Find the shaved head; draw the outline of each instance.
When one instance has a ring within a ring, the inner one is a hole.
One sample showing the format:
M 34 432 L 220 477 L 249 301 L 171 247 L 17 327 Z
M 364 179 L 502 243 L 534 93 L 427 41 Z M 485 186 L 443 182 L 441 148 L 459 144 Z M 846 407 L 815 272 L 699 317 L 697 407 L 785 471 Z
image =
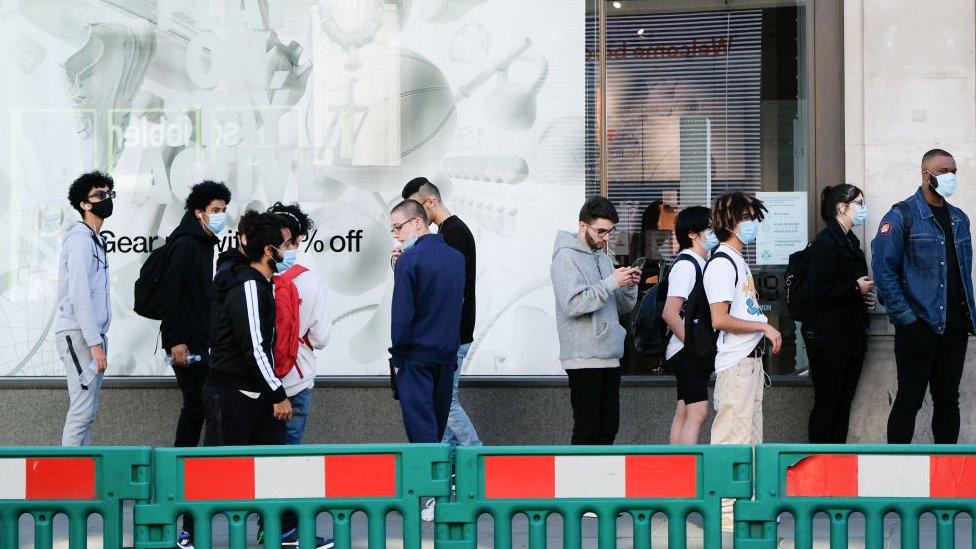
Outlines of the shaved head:
M 932 149 L 923 154 L 921 165 L 923 169 L 928 169 L 934 159 L 942 159 L 946 158 L 953 159 L 953 156 L 948 152 L 944 150 L 940 149 Z
M 407 199 L 396 205 L 391 211 L 391 215 L 398 216 L 405 220 L 417 217 L 426 225 L 428 224 L 428 219 L 425 211 L 422 205 L 418 201 Z

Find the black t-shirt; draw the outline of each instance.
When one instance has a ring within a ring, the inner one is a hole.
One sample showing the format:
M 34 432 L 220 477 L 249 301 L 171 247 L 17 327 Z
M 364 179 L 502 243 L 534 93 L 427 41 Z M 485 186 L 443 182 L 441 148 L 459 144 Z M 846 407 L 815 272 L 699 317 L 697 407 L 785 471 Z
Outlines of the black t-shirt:
M 937 207 L 930 204 L 930 208 L 933 213 L 945 236 L 945 240 L 947 276 L 946 301 L 947 305 L 946 318 L 946 331 L 961 331 L 965 332 L 969 330 L 968 313 L 961 275 L 960 267 L 954 243 L 954 234 L 948 207 Z
M 438 231 L 443 237 L 446 243 L 464 255 L 465 261 L 465 280 L 464 299 L 461 318 L 460 336 L 462 345 L 472 342 L 476 313 L 475 291 L 476 271 L 476 250 L 475 241 L 472 234 L 466 225 L 456 216 L 450 216 L 440 225 Z

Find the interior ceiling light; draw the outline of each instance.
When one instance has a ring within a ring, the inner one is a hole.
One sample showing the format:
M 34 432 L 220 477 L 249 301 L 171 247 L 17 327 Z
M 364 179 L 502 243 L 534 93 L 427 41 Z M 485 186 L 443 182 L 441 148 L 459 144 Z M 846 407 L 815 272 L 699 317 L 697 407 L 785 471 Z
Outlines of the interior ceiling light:
M 623 6 L 622 5 L 620 1 L 614 1 L 613 0 L 612 5 L 614 8 L 619 9 Z
M 641 36 L 644 35 L 645 31 L 645 29 L 643 28 L 641 28 L 637 30 L 637 35 Z

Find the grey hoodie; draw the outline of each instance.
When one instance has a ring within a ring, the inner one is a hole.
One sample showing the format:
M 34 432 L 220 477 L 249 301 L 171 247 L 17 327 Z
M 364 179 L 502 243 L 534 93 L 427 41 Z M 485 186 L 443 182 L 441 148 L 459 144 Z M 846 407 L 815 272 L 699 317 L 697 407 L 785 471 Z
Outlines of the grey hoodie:
M 55 333 L 72 330 L 81 330 L 85 343 L 90 347 L 104 343 L 101 337 L 107 333 L 111 320 L 111 313 L 107 257 L 102 238 L 98 237 L 103 246 L 96 244 L 93 231 L 85 223 L 75 222 L 70 224 L 62 236 L 59 260 L 58 312 L 54 327 Z
M 611 368 L 619 366 L 619 359 L 623 356 L 626 331 L 619 321 L 619 314 L 630 312 L 636 304 L 637 286 L 621 288 L 613 276 L 614 268 L 608 255 L 602 250 L 594 251 L 580 241 L 577 234 L 561 230 L 556 237 L 550 273 L 555 297 L 557 330 L 560 342 L 560 358 L 564 369 L 595 368 Z

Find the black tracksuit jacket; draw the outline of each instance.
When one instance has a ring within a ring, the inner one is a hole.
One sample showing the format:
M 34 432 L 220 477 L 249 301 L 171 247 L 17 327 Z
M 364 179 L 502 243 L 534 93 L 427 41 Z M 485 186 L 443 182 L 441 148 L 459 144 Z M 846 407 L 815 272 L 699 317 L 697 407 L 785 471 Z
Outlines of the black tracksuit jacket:
M 286 398 L 284 387 L 274 372 L 275 302 L 272 283 L 256 270 L 249 266 L 236 270 L 238 275 L 234 284 L 228 288 L 221 302 L 215 302 L 216 311 L 214 322 L 210 369 L 207 383 L 213 386 L 262 393 L 272 393 L 272 401 L 278 403 Z

